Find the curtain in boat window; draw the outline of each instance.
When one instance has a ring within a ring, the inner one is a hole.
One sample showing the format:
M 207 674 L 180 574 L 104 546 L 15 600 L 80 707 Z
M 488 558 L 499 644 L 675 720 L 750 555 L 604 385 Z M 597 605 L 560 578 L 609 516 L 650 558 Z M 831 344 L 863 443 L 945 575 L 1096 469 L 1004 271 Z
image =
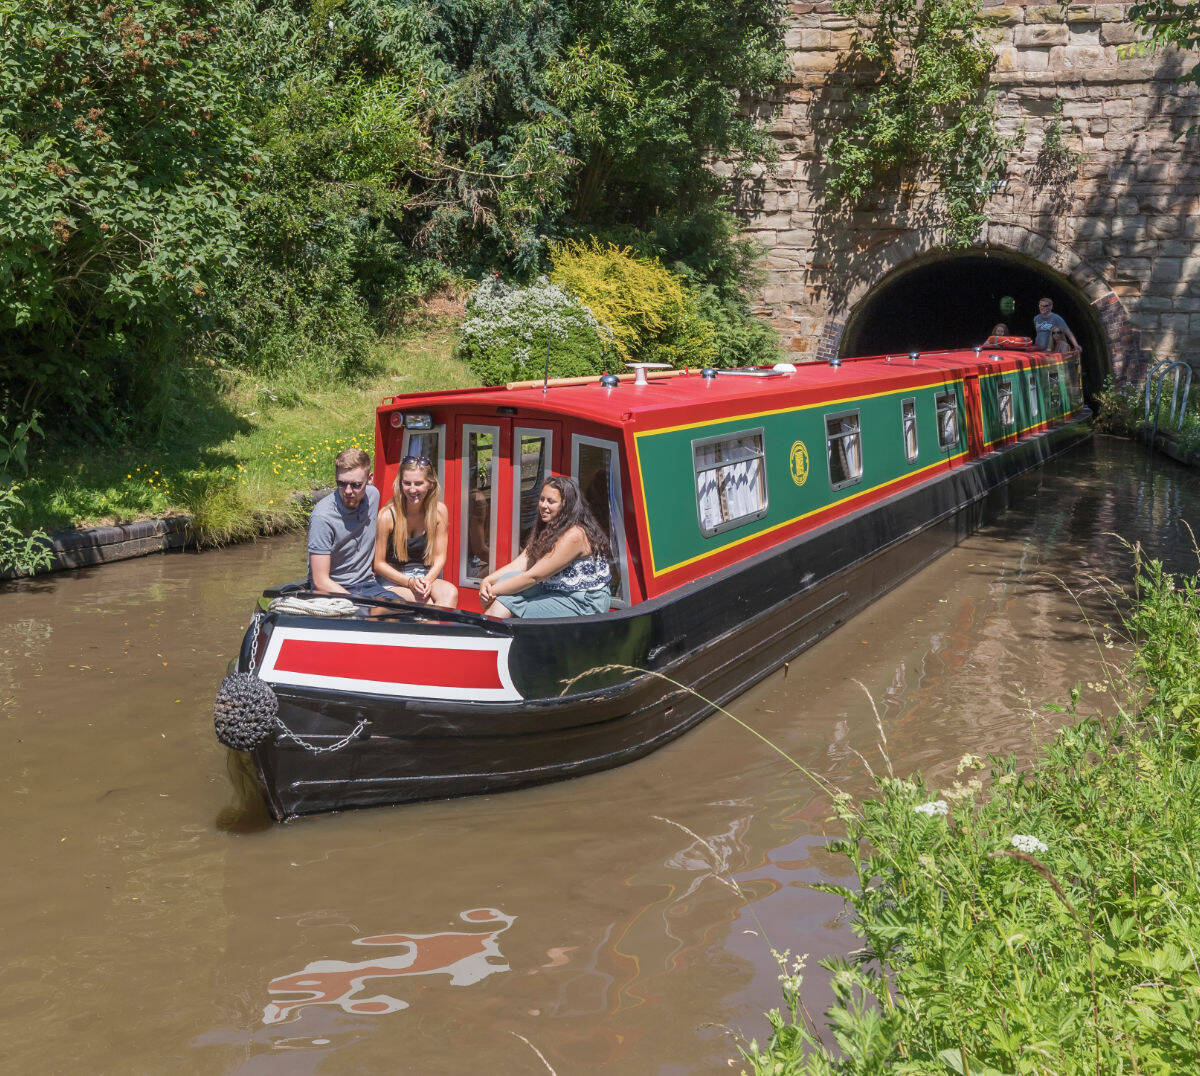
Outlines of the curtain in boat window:
M 759 516 L 766 507 L 766 487 L 763 463 L 763 441 L 761 431 L 694 446 L 694 465 L 696 470 L 697 494 L 701 527 L 704 534 L 711 534 L 742 519 Z
M 862 471 L 861 435 L 858 411 L 842 415 L 826 417 L 828 463 L 831 486 L 835 489 L 861 479 Z
M 959 444 L 958 414 L 958 404 L 957 395 L 953 393 L 947 393 L 938 396 L 936 402 L 940 447 L 944 449 L 955 447 Z

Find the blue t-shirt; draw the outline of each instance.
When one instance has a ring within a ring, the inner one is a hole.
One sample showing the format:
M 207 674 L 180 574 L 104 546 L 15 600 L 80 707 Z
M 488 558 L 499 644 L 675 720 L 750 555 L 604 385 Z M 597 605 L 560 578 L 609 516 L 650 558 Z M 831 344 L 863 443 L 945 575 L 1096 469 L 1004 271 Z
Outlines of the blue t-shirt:
M 1060 329 L 1065 336 L 1069 332 L 1066 322 L 1057 314 L 1052 312 L 1046 315 L 1038 314 L 1034 316 L 1034 325 L 1036 333 L 1035 347 L 1040 350 L 1045 350 L 1049 347 L 1051 340 L 1051 333 L 1054 328 Z
M 330 579 L 344 587 L 373 580 L 373 567 L 376 532 L 376 519 L 379 506 L 379 492 L 373 484 L 368 483 L 358 508 L 351 510 L 346 507 L 337 491 L 320 500 L 313 510 L 310 520 L 307 549 L 309 554 L 326 554 L 330 556 Z

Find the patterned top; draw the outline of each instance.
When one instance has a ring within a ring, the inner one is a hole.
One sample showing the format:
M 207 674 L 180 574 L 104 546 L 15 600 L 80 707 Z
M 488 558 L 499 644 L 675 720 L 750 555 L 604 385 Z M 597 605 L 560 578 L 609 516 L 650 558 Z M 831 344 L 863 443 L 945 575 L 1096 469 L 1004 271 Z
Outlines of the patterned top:
M 611 581 L 611 569 L 607 558 L 591 555 L 578 557 L 558 572 L 542 581 L 541 585 L 546 589 L 559 592 L 607 590 Z

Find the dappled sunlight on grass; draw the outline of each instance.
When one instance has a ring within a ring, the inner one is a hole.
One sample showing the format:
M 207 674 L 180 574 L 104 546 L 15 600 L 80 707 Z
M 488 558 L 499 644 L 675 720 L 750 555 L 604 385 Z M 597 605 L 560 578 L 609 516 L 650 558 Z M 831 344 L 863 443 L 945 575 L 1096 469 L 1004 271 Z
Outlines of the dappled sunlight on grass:
M 282 379 L 270 382 L 224 371 L 209 376 L 194 394 L 176 399 L 156 436 L 132 437 L 99 450 L 91 445 L 66 450 L 36 466 L 21 487 L 26 509 L 18 525 L 51 529 L 121 522 L 179 513 L 191 514 L 211 541 L 226 541 L 298 525 L 306 515 L 292 494 L 328 487 L 332 481 L 332 461 L 337 452 L 350 445 L 373 451 L 374 409 L 384 396 L 471 384 L 466 368 L 452 357 L 454 326 L 444 325 L 378 343 L 369 375 L 356 384 L 337 384 L 314 389 L 297 387 Z

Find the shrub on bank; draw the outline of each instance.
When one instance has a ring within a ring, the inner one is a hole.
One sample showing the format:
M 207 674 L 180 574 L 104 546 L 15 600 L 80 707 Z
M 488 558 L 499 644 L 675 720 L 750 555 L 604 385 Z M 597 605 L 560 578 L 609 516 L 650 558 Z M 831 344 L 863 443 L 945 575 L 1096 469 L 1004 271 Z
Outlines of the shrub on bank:
M 507 285 L 497 277 L 486 278 L 469 300 L 455 355 L 466 363 L 482 385 L 496 385 L 543 376 L 549 352 L 549 376 L 554 377 L 586 376 L 602 372 L 609 363 L 611 334 L 582 302 L 542 276 L 528 287 Z
M 573 294 L 612 332 L 614 349 L 620 362 L 641 361 L 665 362 L 673 366 L 708 366 L 716 357 L 715 334 L 711 326 L 699 316 L 695 299 L 682 280 L 655 259 L 636 255 L 630 248 L 590 240 L 569 240 L 551 249 L 551 281 Z
M 854 890 L 820 886 L 845 898 L 864 946 L 853 958 L 826 961 L 836 1002 L 826 1015 L 838 1052 L 825 1045 L 802 1003 L 803 966 L 794 964 L 781 975 L 786 1010 L 768 1013 L 772 1033 L 763 1047 L 751 1042 L 743 1052 L 757 1074 L 925 1072 L 987 1073 L 1190 1072 L 1200 1068 L 1200 876 L 1193 856 L 1200 840 L 1200 768 L 1196 736 L 1200 717 L 1200 589 L 1195 578 L 1174 580 L 1152 561 L 1140 571 L 1137 602 L 1125 621 L 1136 647 L 1131 682 L 1146 688 L 1111 720 L 1084 719 L 1063 730 L 1024 773 L 1010 760 L 993 764 L 988 792 L 976 776 L 935 792 L 916 780 L 882 779 L 877 798 L 856 806 L 846 798 L 835 803 L 847 837 L 831 846 L 850 861 L 858 883 Z M 982 763 L 968 757 L 959 774 Z

